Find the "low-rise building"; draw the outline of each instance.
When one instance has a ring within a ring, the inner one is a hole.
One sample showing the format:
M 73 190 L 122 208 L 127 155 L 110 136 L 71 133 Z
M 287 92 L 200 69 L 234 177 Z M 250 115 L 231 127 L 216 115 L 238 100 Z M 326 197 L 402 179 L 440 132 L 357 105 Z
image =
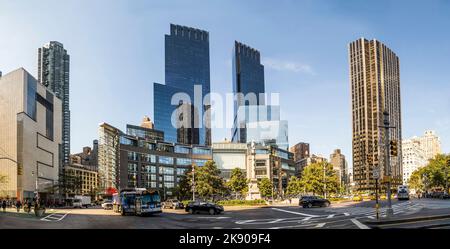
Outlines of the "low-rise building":
M 133 187 L 158 189 L 164 198 L 170 197 L 174 194 L 173 190 L 177 185 L 181 177 L 191 165 L 202 166 L 208 161 L 212 159 L 212 152 L 211 148 L 205 146 L 189 145 L 174 143 L 169 143 L 146 138 L 147 137 L 136 136 L 137 133 L 127 134 L 108 124 L 102 123 L 100 126 L 100 137 L 99 150 L 99 175 L 101 188 L 105 190 L 109 188 L 123 189 Z
M 289 177 L 297 175 L 297 170 L 293 158 L 293 153 L 283 149 L 278 148 L 277 146 L 268 145 L 263 145 L 252 143 L 248 146 L 247 163 L 247 178 L 249 181 L 249 189 L 247 199 L 260 199 L 261 195 L 257 185 L 259 180 L 266 178 L 270 179 L 274 185 L 274 187 L 280 194 L 284 193 L 288 183 Z
M 71 162 L 68 166 L 67 164 L 65 168 L 66 192 L 69 196 L 77 195 L 90 195 L 95 197 L 98 191 L 98 174 L 96 166 L 83 165 L 78 163 Z

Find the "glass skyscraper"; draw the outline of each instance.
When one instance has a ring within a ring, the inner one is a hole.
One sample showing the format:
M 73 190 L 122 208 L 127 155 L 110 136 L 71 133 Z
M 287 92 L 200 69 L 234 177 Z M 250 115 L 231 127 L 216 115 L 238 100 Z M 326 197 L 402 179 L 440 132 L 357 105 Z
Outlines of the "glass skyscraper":
M 232 132 L 232 141 L 244 143 L 247 142 L 246 135 L 246 129 L 244 124 L 240 124 L 238 118 L 238 111 L 240 106 L 247 105 L 265 105 L 264 98 L 260 99 L 259 96 L 265 93 L 264 68 L 260 61 L 260 53 L 259 51 L 239 42 L 235 41 L 232 60 L 233 92 L 235 94 L 241 93 L 243 95 L 238 95 L 235 100 L 234 109 L 234 120 Z M 248 101 L 248 97 L 252 95 L 256 98 L 252 101 Z
M 62 165 L 66 165 L 69 163 L 70 149 L 70 120 L 69 97 L 69 76 L 70 56 L 64 48 L 62 44 L 56 41 L 52 41 L 38 49 L 38 81 L 48 89 L 54 93 L 56 97 L 62 100 L 62 120 L 63 124 L 62 133 Z M 60 173 L 64 174 L 62 167 Z
M 209 33 L 205 31 L 193 28 L 171 24 L 170 27 L 170 35 L 165 35 L 165 85 L 154 82 L 154 112 L 155 128 L 164 132 L 166 141 L 171 142 L 177 142 L 190 144 L 211 145 L 211 140 L 210 117 L 204 118 L 205 112 L 211 108 L 209 104 L 202 102 L 205 95 L 210 93 L 210 71 L 209 48 Z M 190 127 L 182 127 L 182 133 L 180 133 L 180 128 L 172 125 L 180 123 L 196 124 Z M 195 101 L 194 97 L 194 86 L 198 86 L 201 94 Z M 185 93 L 182 97 L 177 99 L 176 103 L 172 103 L 172 99 L 176 93 Z M 183 110 L 193 110 L 188 112 L 178 112 L 182 107 L 186 107 L 186 103 L 193 108 L 183 108 Z

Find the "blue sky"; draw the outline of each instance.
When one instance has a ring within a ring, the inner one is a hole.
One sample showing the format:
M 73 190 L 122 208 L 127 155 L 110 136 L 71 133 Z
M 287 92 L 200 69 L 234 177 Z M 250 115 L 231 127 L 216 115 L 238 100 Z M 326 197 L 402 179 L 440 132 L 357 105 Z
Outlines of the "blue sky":
M 291 144 L 302 141 L 311 143 L 311 152 L 327 156 L 336 148 L 341 148 L 346 156 L 351 158 L 351 121 L 348 70 L 347 43 L 360 37 L 375 38 L 385 43 L 400 57 L 403 130 L 403 138 L 420 135 L 427 129 L 435 129 L 441 139 L 444 152 L 450 152 L 450 31 L 450 1 L 444 1 L 371 1 L 255 1 L 180 1 L 82 1 L 78 0 L 54 1 L 47 0 L 35 1 L 0 0 L 0 70 L 6 73 L 22 66 L 35 76 L 37 69 L 37 48 L 50 40 L 61 41 L 71 56 L 71 76 L 72 152 L 77 152 L 97 138 L 98 124 L 104 121 L 124 130 L 127 123 L 138 124 L 144 115 L 153 116 L 153 82 L 164 82 L 164 34 L 169 33 L 169 23 L 175 23 L 210 31 L 211 89 L 215 92 L 231 92 L 231 53 L 234 39 L 260 50 L 265 67 L 266 91 L 280 93 L 282 118 L 289 120 L 289 139 Z M 230 130 L 213 130 L 213 140 L 218 141 L 230 136 Z

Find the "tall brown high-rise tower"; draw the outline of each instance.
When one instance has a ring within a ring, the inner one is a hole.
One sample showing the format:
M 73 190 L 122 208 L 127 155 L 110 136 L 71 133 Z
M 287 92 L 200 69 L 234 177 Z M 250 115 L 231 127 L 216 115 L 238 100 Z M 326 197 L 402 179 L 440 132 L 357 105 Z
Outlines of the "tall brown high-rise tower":
M 367 40 L 362 38 L 350 43 L 348 47 L 349 52 L 350 74 L 352 105 L 352 133 L 353 177 L 357 190 L 373 190 L 375 186 L 375 180 L 373 177 L 373 169 L 379 167 L 381 176 L 387 175 L 385 168 L 385 129 L 379 127 L 383 125 L 383 112 L 388 111 L 390 126 L 395 126 L 389 130 L 389 139 L 397 142 L 398 150 L 398 155 L 390 158 L 392 181 L 392 187 L 401 184 L 402 179 L 401 140 L 401 113 L 399 59 L 394 52 L 382 43 L 376 40 Z

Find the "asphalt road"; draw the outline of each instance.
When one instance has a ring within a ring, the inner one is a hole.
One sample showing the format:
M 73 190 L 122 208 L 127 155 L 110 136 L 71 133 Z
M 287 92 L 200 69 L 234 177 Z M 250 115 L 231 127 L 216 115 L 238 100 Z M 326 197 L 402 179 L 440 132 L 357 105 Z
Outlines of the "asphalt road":
M 363 222 L 369 220 L 375 220 L 375 204 L 372 200 L 358 203 L 351 202 L 347 203 L 334 204 L 327 208 L 303 208 L 296 206 L 283 206 L 256 208 L 225 207 L 225 213 L 218 215 L 199 214 L 193 215 L 188 214 L 183 210 L 166 210 L 162 213 L 148 217 L 122 216 L 110 210 L 104 210 L 100 208 L 76 209 L 61 209 L 50 211 L 45 217 L 37 218 L 29 214 L 9 212 L 0 213 L 0 228 L 40 228 L 69 229 L 73 228 L 82 229 L 127 229 L 154 228 L 163 229 L 167 228 L 184 229 L 317 229 L 369 229 Z M 420 199 L 414 199 L 410 201 L 393 201 L 394 216 L 398 218 L 419 216 L 426 210 L 427 215 L 435 213 L 450 212 L 450 200 Z M 420 224 L 407 223 L 396 227 L 392 225 L 385 228 L 396 228 L 400 227 L 418 228 Z M 382 219 L 385 215 L 386 201 L 381 202 L 380 216 Z M 426 225 L 444 224 L 450 220 L 442 220 L 442 222 L 436 221 L 429 221 Z M 449 228 L 444 226 L 440 228 Z

